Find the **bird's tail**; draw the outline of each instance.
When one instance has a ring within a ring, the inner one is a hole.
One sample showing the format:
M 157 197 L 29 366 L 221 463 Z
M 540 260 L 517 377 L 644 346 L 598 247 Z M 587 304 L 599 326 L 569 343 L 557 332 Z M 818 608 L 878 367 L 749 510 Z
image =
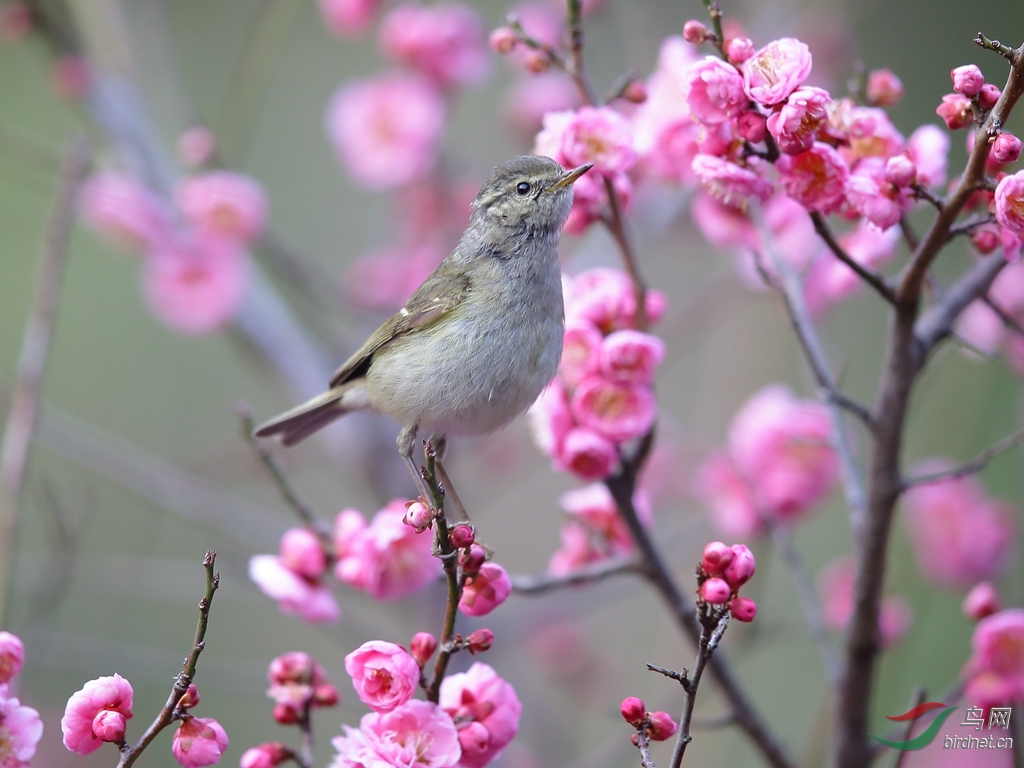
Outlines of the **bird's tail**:
M 292 446 L 346 414 L 366 407 L 356 389 L 361 390 L 362 382 L 357 380 L 345 383 L 277 416 L 256 428 L 254 435 L 261 438 L 279 435 L 284 446 Z

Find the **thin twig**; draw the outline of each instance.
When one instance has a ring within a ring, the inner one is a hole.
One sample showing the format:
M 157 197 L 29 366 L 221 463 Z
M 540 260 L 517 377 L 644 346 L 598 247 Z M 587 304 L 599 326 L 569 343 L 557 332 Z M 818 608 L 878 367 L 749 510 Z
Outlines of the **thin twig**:
M 169 697 L 163 708 L 134 747 L 129 748 L 126 744 L 122 750 L 117 768 L 129 768 L 160 732 L 178 718 L 177 710 L 179 702 L 194 679 L 199 657 L 205 646 L 205 638 L 208 627 L 210 609 L 214 595 L 219 586 L 220 574 L 214 571 L 216 551 L 208 551 L 203 562 L 206 573 L 206 588 L 204 597 L 199 603 L 199 619 L 191 651 L 185 660 L 182 671 L 177 677 Z
M 976 214 L 968 218 L 957 224 L 950 227 L 949 234 L 951 238 L 963 234 L 970 234 L 976 229 L 984 224 L 993 223 L 996 221 L 994 214 L 986 213 L 988 214 Z
M 913 487 L 967 476 L 978 472 L 985 468 L 994 458 L 1024 443 L 1024 428 L 1021 428 L 993 445 L 968 462 L 949 469 L 909 478 L 904 481 L 904 488 L 908 489 Z
M 648 319 L 646 309 L 646 284 L 640 272 L 639 265 L 626 226 L 622 211 L 621 201 L 610 178 L 603 179 L 608 201 L 608 215 L 602 219 L 618 247 L 622 261 L 632 283 L 636 307 L 635 322 L 637 330 L 646 331 L 648 327 Z
M 725 41 L 722 20 L 723 14 L 718 4 L 717 0 L 701 0 L 708 11 L 710 19 L 712 23 L 714 38 L 713 43 L 720 57 L 726 61 L 728 58 L 724 49 Z
M 1000 319 L 1007 328 L 1020 336 L 1024 337 L 1024 326 L 1015 318 L 991 299 L 988 295 L 980 296 L 980 300 L 990 308 Z
M 904 240 L 912 253 L 917 248 L 919 243 L 919 237 L 908 219 L 905 215 L 900 218 L 899 224 Z
M 670 768 L 680 768 L 688 744 L 692 741 L 691 726 L 697 692 L 705 667 L 715 651 L 728 625 L 730 616 L 727 609 L 714 622 L 708 614 L 700 616 L 701 630 L 696 661 L 693 672 L 684 688 L 686 692 L 684 707 L 670 762 Z M 698 611 L 711 609 L 705 606 L 699 606 Z
M 567 17 L 568 55 L 565 65 L 566 70 L 573 79 L 585 102 L 592 105 L 599 106 L 598 97 L 591 82 L 587 71 L 583 54 L 584 41 L 582 23 L 582 0 L 567 0 Z
M 562 588 L 592 583 L 618 574 L 637 574 L 641 569 L 641 564 L 633 557 L 610 557 L 575 569 L 569 573 L 560 576 L 542 575 L 538 576 L 516 575 L 511 577 L 513 591 L 523 594 L 539 594 Z
M 875 290 L 882 298 L 891 304 L 895 303 L 896 299 L 895 292 L 883 276 L 863 266 L 846 253 L 835 237 L 825 217 L 819 212 L 812 212 L 811 217 L 815 230 L 835 256 Z
M 76 138 L 69 143 L 60 170 L 54 204 L 47 225 L 34 283 L 33 294 L 16 370 L 16 379 L 0 452 L 0 624 L 3 623 L 13 569 L 12 553 L 18 536 L 20 499 L 39 408 L 39 394 L 49 353 L 50 341 L 58 310 L 70 234 L 75 218 L 77 191 L 90 166 L 90 150 L 84 139 Z
M 1010 47 L 1003 44 L 998 41 L 991 40 L 980 32 L 975 37 L 974 42 L 983 49 L 993 51 L 1013 63 L 1016 51 Z
M 639 751 L 641 758 L 641 768 L 657 768 L 650 753 L 650 749 L 649 740 L 646 728 L 639 728 L 635 735 L 636 741 L 636 745 Z

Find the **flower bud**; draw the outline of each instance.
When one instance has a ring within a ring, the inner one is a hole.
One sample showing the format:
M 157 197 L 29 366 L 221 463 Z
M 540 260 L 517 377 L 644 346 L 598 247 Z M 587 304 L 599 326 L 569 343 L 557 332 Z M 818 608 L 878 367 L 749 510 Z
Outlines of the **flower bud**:
M 488 650 L 493 646 L 494 635 L 489 629 L 481 628 L 470 634 L 467 639 L 467 647 L 471 654 Z
M 645 102 L 648 97 L 647 88 L 641 81 L 633 80 L 627 85 L 622 94 L 623 99 L 634 104 L 640 104 Z
M 979 93 L 985 83 L 984 77 L 981 71 L 976 65 L 971 64 L 958 67 L 951 70 L 951 77 L 955 91 L 969 97 Z
M 13 634 L 6 631 L 0 631 L 0 684 L 7 683 L 19 674 L 24 662 L 24 645 L 20 638 Z
M 729 609 L 733 617 L 739 621 L 744 622 L 750 622 L 755 618 L 757 611 L 757 607 L 756 602 L 752 599 L 744 597 L 737 597 L 729 602 Z
M 707 603 L 718 605 L 728 602 L 732 590 L 726 581 L 716 576 L 705 581 L 701 586 L 699 592 L 701 598 Z
M 195 684 L 190 683 L 184 695 L 179 699 L 178 706 L 179 708 L 188 709 L 197 705 L 200 700 L 200 695 Z
M 900 154 L 889 158 L 886 162 L 884 173 L 886 181 L 900 188 L 907 187 L 913 184 L 916 180 L 916 168 L 913 162 L 904 154 Z
M 427 505 L 420 501 L 410 501 L 406 503 L 406 511 L 403 517 L 403 523 L 415 529 L 417 533 L 422 532 L 431 526 L 434 516 L 434 512 Z
M 92 730 L 98 740 L 105 742 L 119 742 L 124 739 L 126 731 L 126 717 L 116 710 L 102 709 L 95 716 L 92 723 Z
M 1020 139 L 1013 135 L 1004 131 L 997 136 L 991 147 L 991 157 L 997 162 L 1002 164 L 1015 162 L 1020 157 L 1022 148 L 1022 143 Z
M 994 107 L 1001 95 L 1001 91 L 999 87 L 994 84 L 986 83 L 981 89 L 978 95 L 979 106 L 984 110 L 989 110 Z
M 410 654 L 422 668 L 435 651 L 437 646 L 437 641 L 433 635 L 427 632 L 418 632 L 413 637 L 410 643 Z
M 550 60 L 547 54 L 536 50 L 531 50 L 526 56 L 524 60 L 524 65 L 529 73 L 538 74 L 547 70 L 550 65 Z
M 273 712 L 273 719 L 280 724 L 285 725 L 293 725 L 298 721 L 299 717 L 298 712 L 292 707 L 286 704 L 280 703 L 275 705 Z
M 293 528 L 286 531 L 281 540 L 280 545 L 281 560 L 288 569 L 302 576 L 314 579 L 321 577 L 327 567 L 327 557 L 317 536 L 313 531 L 305 528 Z
M 751 110 L 743 113 L 737 118 L 737 130 L 741 137 L 752 143 L 757 143 L 763 141 L 767 134 L 767 118 L 763 115 L 755 111 Z
M 465 574 L 473 574 L 477 573 L 486 561 L 487 555 L 485 550 L 479 545 L 474 543 L 467 549 L 460 551 L 459 558 L 459 564 Z
M 705 25 L 699 21 L 695 20 L 688 20 L 683 27 L 683 38 L 688 42 L 695 45 L 702 45 L 706 40 L 708 35 L 708 31 Z
M 890 70 L 886 69 L 879 69 L 870 72 L 867 79 L 866 90 L 866 96 L 869 104 L 880 107 L 893 107 L 902 99 L 904 92 L 903 85 L 899 77 Z
M 456 549 L 461 549 L 469 546 L 474 542 L 475 536 L 475 532 L 473 526 L 465 523 L 460 523 L 453 527 L 449 532 L 449 541 L 452 547 Z
M 240 768 L 274 768 L 289 759 L 288 751 L 282 741 L 272 743 L 265 743 L 249 749 L 244 752 L 240 759 Z
M 985 581 L 978 584 L 968 593 L 963 602 L 962 607 L 963 613 L 970 619 L 978 621 L 999 611 L 1001 607 L 1001 601 L 995 586 L 990 582 Z
M 657 711 L 650 714 L 649 738 L 653 741 L 663 741 L 668 739 L 676 733 L 678 726 L 669 714 L 663 711 Z
M 740 64 L 748 60 L 755 54 L 756 49 L 751 38 L 741 36 L 728 41 L 725 48 L 726 53 L 730 61 L 736 64 Z
M 635 727 L 640 727 L 646 716 L 646 710 L 644 702 L 637 697 L 630 696 L 623 699 L 620 707 L 620 711 L 626 722 Z
M 943 95 L 941 104 L 936 109 L 936 113 L 943 119 L 950 130 L 957 130 L 970 124 L 974 120 L 970 100 L 961 94 L 954 93 Z
M 339 693 L 337 687 L 331 684 L 322 684 L 316 686 L 313 693 L 312 702 L 313 706 L 322 707 L 333 707 L 339 702 Z
M 701 563 L 701 567 L 704 573 L 709 576 L 716 576 L 721 575 L 722 571 L 731 561 L 733 557 L 733 553 L 730 547 L 719 541 L 713 541 L 706 545 L 703 552 L 703 558 Z
M 971 235 L 971 241 L 974 246 L 981 254 L 988 255 L 997 249 L 1001 244 L 1001 233 L 999 227 L 993 224 L 985 224 L 975 229 Z
M 511 53 L 514 49 L 517 43 L 517 36 L 514 30 L 509 27 L 498 27 L 491 32 L 489 38 L 489 46 L 497 53 L 503 55 Z
M 723 577 L 734 590 L 738 590 L 742 585 L 748 581 L 755 572 L 756 562 L 753 553 L 744 545 L 738 544 L 731 547 L 733 558 L 723 572 Z

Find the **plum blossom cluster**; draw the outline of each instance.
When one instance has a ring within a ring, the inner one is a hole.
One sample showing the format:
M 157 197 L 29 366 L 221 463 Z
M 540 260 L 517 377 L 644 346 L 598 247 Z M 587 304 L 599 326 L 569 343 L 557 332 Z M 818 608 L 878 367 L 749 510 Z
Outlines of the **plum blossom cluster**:
M 594 268 L 564 281 L 566 325 L 562 356 L 556 376 L 528 413 L 536 444 L 553 461 L 554 467 L 588 481 L 606 478 L 618 464 L 618 446 L 647 434 L 655 420 L 656 404 L 652 389 L 656 369 L 664 356 L 664 345 L 659 338 L 636 330 L 636 297 L 628 277 L 622 271 L 608 268 Z M 664 296 L 655 290 L 646 293 L 646 311 L 649 321 L 656 321 L 664 312 Z
M 752 396 L 736 415 L 730 427 L 726 448 L 713 452 L 698 469 L 694 477 L 693 490 L 709 507 L 714 524 L 726 534 L 748 536 L 762 533 L 769 521 L 792 524 L 814 509 L 833 489 L 838 477 L 838 460 L 830 442 L 832 426 L 827 409 L 818 402 L 798 399 L 783 385 L 769 385 Z
M 102 235 L 142 255 L 142 292 L 150 310 L 163 324 L 183 334 L 197 335 L 219 330 L 236 315 L 247 289 L 251 258 L 247 249 L 262 236 L 267 217 L 267 199 L 260 184 L 245 174 L 224 170 L 200 173 L 180 181 L 174 191 L 174 207 L 132 175 L 111 170 L 94 175 L 82 188 L 80 204 L 84 221 Z
M 255 555 L 249 562 L 249 575 L 262 591 L 277 602 L 283 612 L 292 613 L 309 622 L 337 622 L 341 614 L 338 604 L 326 582 L 327 573 L 333 568 L 336 579 L 379 600 L 398 600 L 419 591 L 437 578 L 441 571 L 440 563 L 432 554 L 431 537 L 404 523 L 407 503 L 396 499 L 377 512 L 370 523 L 358 510 L 346 509 L 337 514 L 330 543 L 307 528 L 291 528 L 282 536 L 279 555 Z
M 730 546 L 718 541 L 707 544 L 697 571 L 699 603 L 715 608 L 726 607 L 734 618 L 742 622 L 751 622 L 757 614 L 757 604 L 752 598 L 738 596 L 739 589 L 755 574 L 756 561 L 750 549 L 741 543 Z
M 7 768 L 27 768 L 35 753 L 43 732 L 43 723 L 37 710 L 21 703 L 11 689 L 24 664 L 25 653 L 24 645 L 19 637 L 7 631 L 0 631 L 0 764 Z
M 127 721 L 133 717 L 133 690 L 129 681 L 116 674 L 89 681 L 69 698 L 61 724 L 64 746 L 79 755 L 87 755 L 99 749 L 103 743 L 113 743 L 120 749 L 126 749 Z M 172 739 L 171 749 L 176 761 L 184 768 L 200 768 L 218 763 L 230 742 L 222 726 L 214 718 L 199 718 L 187 711 L 199 704 L 200 698 L 196 685 L 190 684 L 180 699 L 172 715 L 180 724 Z
M 649 712 L 643 701 L 637 697 L 630 697 L 623 699 L 620 706 L 620 713 L 627 722 L 639 732 L 631 737 L 634 745 L 639 745 L 638 734 L 642 733 L 651 741 L 663 741 L 672 737 L 678 729 L 678 724 L 674 721 L 669 713 L 662 711 Z
M 822 604 L 822 612 L 826 627 L 835 632 L 844 632 L 853 615 L 855 578 L 854 564 L 851 558 L 844 557 L 833 561 L 822 570 L 818 580 L 818 586 Z M 890 648 L 904 638 L 911 627 L 913 613 L 909 602 L 901 596 L 886 596 L 882 598 L 878 622 L 880 639 L 883 648 Z

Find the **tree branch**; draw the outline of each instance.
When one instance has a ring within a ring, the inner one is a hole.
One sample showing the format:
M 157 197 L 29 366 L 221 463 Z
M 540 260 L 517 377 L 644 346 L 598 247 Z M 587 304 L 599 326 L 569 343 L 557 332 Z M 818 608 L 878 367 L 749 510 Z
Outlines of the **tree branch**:
M 824 216 L 819 212 L 812 212 L 811 217 L 815 230 L 835 256 L 869 285 L 885 300 L 892 305 L 896 302 L 896 296 L 894 290 L 887 282 L 884 277 L 860 264 L 848 255 L 836 239 Z
M 977 473 L 986 467 L 988 463 L 1000 455 L 1024 443 L 1024 427 L 991 446 L 971 460 L 965 463 L 949 469 L 909 478 L 904 481 L 903 485 L 905 489 L 949 479 L 954 479 Z
M 941 299 L 923 313 L 914 326 L 914 335 L 917 341 L 916 354 L 920 355 L 923 360 L 938 342 L 950 335 L 953 324 L 959 315 L 972 301 L 986 293 L 997 275 L 1008 264 L 1000 253 L 994 253 L 979 260 L 942 294 Z
M 542 576 L 516 575 L 511 577 L 513 590 L 522 594 L 539 594 L 566 587 L 575 586 L 591 583 L 619 574 L 638 574 L 642 569 L 642 565 L 633 557 L 611 557 L 582 566 L 562 576 L 540 575 Z

